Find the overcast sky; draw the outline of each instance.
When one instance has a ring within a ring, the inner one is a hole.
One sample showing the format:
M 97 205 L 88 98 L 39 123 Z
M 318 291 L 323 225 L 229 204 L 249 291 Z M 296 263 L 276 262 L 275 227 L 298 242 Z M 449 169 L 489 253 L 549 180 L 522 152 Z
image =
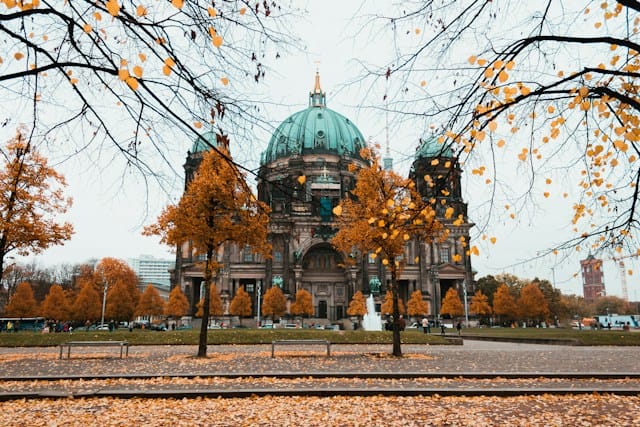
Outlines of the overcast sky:
M 312 88 L 316 69 L 320 71 L 322 88 L 327 92 L 327 105 L 355 122 L 364 136 L 384 145 L 386 141 L 385 115 L 360 106 L 382 101 L 382 92 L 356 85 L 344 86 L 362 72 L 352 59 L 359 58 L 378 63 L 385 54 L 388 41 L 377 36 L 368 43 L 352 37 L 358 30 L 354 15 L 361 13 L 358 1 L 310 1 L 307 5 L 308 14 L 296 29 L 306 48 L 306 52 L 292 56 L 285 55 L 276 63 L 278 68 L 269 73 L 261 89 L 275 105 L 269 113 L 275 127 L 292 113 L 307 107 L 308 93 Z M 91 258 L 113 257 L 125 259 L 146 254 L 170 259 L 174 257 L 171 249 L 159 244 L 157 239 L 141 236 L 141 228 L 155 219 L 164 205 L 178 199 L 183 183 L 183 175 L 175 176 L 173 194 L 157 193 L 147 197 L 141 177 L 134 175 L 122 177 L 120 168 L 110 175 L 108 165 L 97 172 L 95 168 L 87 167 L 80 158 L 60 166 L 69 183 L 68 192 L 75 200 L 68 217 L 77 232 L 64 246 L 50 249 L 41 255 L 30 259 L 46 265 L 83 262 Z M 550 257 L 532 260 L 561 236 L 566 236 L 566 217 L 571 211 L 564 200 L 552 198 L 540 202 L 536 211 L 516 221 L 496 221 L 490 229 L 473 235 L 482 252 L 471 259 L 478 278 L 488 274 L 511 273 L 523 278 L 539 277 L 554 282 L 562 292 L 582 295 L 580 273 L 579 260 L 587 255 L 581 252 L 560 263 Z M 411 154 L 430 123 L 395 128 L 389 139 L 392 156 L 396 158 L 396 169 L 406 174 L 410 165 Z M 470 220 L 479 224 L 484 223 L 483 218 L 478 218 L 475 196 L 481 192 L 467 169 L 463 182 Z M 614 262 L 606 261 L 604 271 L 608 294 L 621 296 L 620 273 Z M 629 299 L 639 300 L 637 274 L 627 277 Z M 176 169 L 181 172 L 186 153 L 192 142 L 183 140 L 184 155 L 176 161 Z M 495 246 L 480 239 L 483 234 L 497 237 Z M 264 149 L 268 142 L 268 134 L 259 143 Z M 465 57 L 474 53 L 471 46 L 469 51 L 460 53 Z M 627 268 L 635 268 L 635 262 L 628 261 Z M 560 214 L 566 208 L 566 214 Z

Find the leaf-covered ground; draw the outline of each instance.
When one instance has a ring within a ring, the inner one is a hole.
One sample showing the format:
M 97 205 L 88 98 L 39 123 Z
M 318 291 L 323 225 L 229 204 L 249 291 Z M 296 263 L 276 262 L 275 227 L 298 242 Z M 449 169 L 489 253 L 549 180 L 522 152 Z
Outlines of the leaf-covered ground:
M 261 397 L 242 399 L 136 399 L 120 400 L 107 398 L 0 402 L 0 424 L 7 427 L 30 426 L 80 426 L 84 427 L 99 426 L 295 426 L 399 426 L 403 427 L 433 425 L 438 426 L 632 426 L 640 425 L 640 397 L 622 397 L 595 394 L 582 396 L 490 397 L 333 397 L 328 398 L 308 397 Z

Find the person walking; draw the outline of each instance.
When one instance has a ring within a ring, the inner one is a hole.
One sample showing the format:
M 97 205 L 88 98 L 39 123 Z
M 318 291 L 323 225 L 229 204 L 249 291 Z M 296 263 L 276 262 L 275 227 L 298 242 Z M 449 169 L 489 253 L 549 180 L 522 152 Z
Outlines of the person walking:
M 424 334 L 426 334 L 430 333 L 429 329 L 429 322 L 427 318 L 425 317 L 424 317 L 421 322 Z
M 440 327 L 441 329 L 441 335 L 444 336 L 445 334 L 445 326 L 442 322 Z
M 462 327 L 461 322 L 458 322 L 456 326 L 457 332 L 459 337 L 461 335 L 461 331 Z

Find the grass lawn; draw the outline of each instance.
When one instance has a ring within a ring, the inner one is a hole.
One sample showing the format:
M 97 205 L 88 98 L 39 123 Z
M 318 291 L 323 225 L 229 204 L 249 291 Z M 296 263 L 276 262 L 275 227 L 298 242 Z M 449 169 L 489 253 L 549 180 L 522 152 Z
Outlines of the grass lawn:
M 169 331 L 164 332 L 160 331 L 136 330 L 130 332 L 124 328 L 113 332 L 103 331 L 76 331 L 72 333 L 52 333 L 44 334 L 32 332 L 0 333 L 0 346 L 8 347 L 41 346 L 54 346 L 67 341 L 111 340 L 118 341 L 127 341 L 132 345 L 194 345 L 198 344 L 199 330 Z M 227 329 L 225 330 L 210 330 L 208 334 L 208 343 L 212 345 L 221 344 L 268 344 L 277 339 L 326 339 L 333 343 L 356 344 L 391 344 L 393 335 L 389 332 L 351 331 L 330 331 L 310 329 Z M 479 336 L 518 340 L 534 339 L 555 340 L 573 340 L 579 345 L 640 345 L 640 332 L 625 332 L 618 330 L 607 331 L 577 330 L 561 328 L 538 329 L 534 328 L 464 328 L 461 336 Z M 403 344 L 451 344 L 439 335 L 439 330 L 432 329 L 432 334 L 426 335 L 420 331 L 410 330 L 402 332 L 401 336 Z M 455 335 L 456 331 L 448 328 L 447 334 Z

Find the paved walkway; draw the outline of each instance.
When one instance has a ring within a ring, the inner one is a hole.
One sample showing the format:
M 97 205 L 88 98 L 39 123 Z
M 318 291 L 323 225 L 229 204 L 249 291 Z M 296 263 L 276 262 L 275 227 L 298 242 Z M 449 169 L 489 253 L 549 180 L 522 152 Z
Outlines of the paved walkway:
M 0 378 L 120 375 L 129 376 L 197 375 L 228 374 L 254 375 L 287 373 L 291 375 L 317 373 L 405 373 L 409 374 L 482 373 L 621 373 L 640 374 L 639 351 L 637 347 L 587 347 L 502 343 L 468 340 L 461 346 L 402 345 L 404 358 L 390 357 L 391 345 L 332 345 L 332 356 L 326 357 L 324 348 L 319 346 L 294 348 L 284 347 L 277 349 L 275 358 L 271 358 L 271 345 L 235 345 L 209 346 L 207 359 L 195 358 L 197 346 L 131 346 L 128 358 L 118 359 L 119 350 L 111 348 L 73 348 L 70 359 L 58 360 L 58 347 L 38 348 L 0 348 Z

